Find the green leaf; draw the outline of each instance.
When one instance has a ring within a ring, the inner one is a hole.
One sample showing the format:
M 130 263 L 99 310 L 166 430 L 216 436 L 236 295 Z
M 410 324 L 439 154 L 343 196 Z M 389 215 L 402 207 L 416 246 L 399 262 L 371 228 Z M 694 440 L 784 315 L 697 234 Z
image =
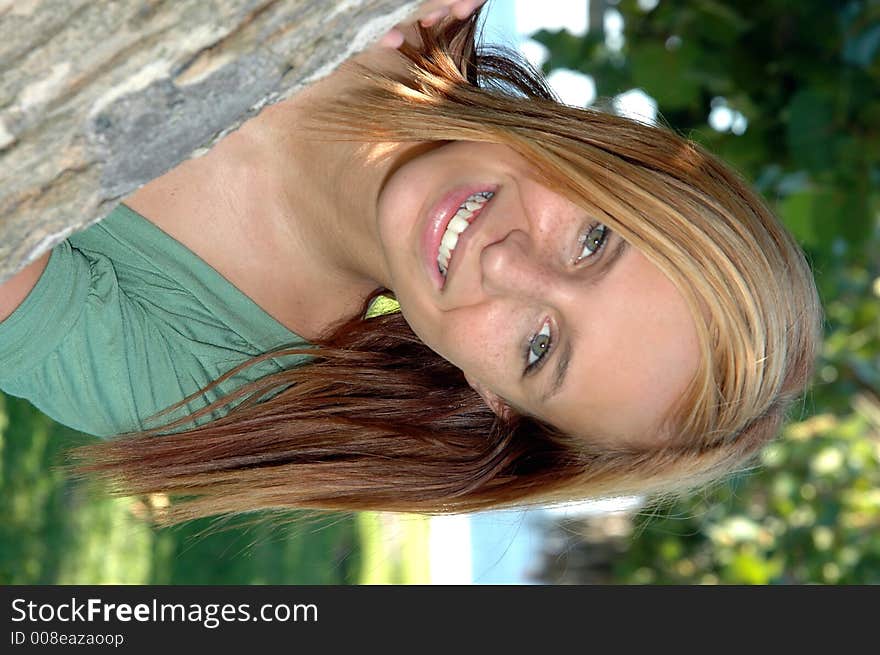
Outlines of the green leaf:
M 816 172 L 834 168 L 834 163 L 830 153 L 830 146 L 834 130 L 832 105 L 828 98 L 810 89 L 805 89 L 796 94 L 788 107 L 787 140 L 793 159 L 798 166 Z
M 649 43 L 642 46 L 633 48 L 630 55 L 633 81 L 636 87 L 643 88 L 650 95 L 655 98 L 662 109 L 679 109 L 698 106 L 700 98 L 700 86 L 694 64 L 700 54 L 693 44 L 686 44 L 671 50 L 659 43 Z
M 784 223 L 802 245 L 813 248 L 819 246 L 819 241 L 816 228 L 813 222 L 813 210 L 815 199 L 813 191 L 805 191 L 788 196 L 782 203 L 780 207 L 781 217 Z

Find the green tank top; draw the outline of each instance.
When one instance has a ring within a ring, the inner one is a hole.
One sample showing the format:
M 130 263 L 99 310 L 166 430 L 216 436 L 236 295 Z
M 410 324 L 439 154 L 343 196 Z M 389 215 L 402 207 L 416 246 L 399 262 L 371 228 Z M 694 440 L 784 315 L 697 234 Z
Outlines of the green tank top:
M 105 219 L 56 246 L 39 281 L 15 312 L 0 324 L 0 391 L 27 399 L 53 419 L 83 432 L 103 437 L 157 426 L 192 413 L 243 384 L 308 360 L 304 355 L 272 359 L 245 369 L 157 423 L 146 423 L 150 416 L 184 399 L 255 356 L 289 346 L 308 346 L 303 339 L 284 327 L 193 252 L 125 205 L 119 205 Z M 199 424 L 217 417 L 221 411 L 197 420 Z

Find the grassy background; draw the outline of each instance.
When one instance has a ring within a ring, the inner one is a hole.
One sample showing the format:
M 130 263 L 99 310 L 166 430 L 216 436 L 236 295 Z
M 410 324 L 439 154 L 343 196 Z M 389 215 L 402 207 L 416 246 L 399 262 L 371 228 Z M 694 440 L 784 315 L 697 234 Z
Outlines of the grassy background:
M 430 582 L 428 551 L 429 524 L 426 518 L 375 514 L 333 515 L 317 518 L 295 513 L 283 521 L 244 522 L 203 520 L 165 529 L 152 528 L 148 516 L 166 502 L 164 496 L 111 498 L 94 485 L 71 480 L 57 466 L 63 463 L 65 451 L 92 438 L 54 423 L 25 401 L 0 394 L 0 536 L 0 584 L 401 584 Z

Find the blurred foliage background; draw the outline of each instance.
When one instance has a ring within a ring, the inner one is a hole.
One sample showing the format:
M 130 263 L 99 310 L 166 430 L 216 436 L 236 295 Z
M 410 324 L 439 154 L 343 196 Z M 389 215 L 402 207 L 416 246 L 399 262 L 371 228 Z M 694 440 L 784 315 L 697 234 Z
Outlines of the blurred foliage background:
M 593 76 L 600 99 L 639 88 L 656 101 L 661 122 L 707 146 L 754 182 L 805 248 L 826 310 L 826 339 L 815 382 L 778 441 L 765 451 L 760 467 L 691 499 L 626 515 L 559 522 L 552 529 L 541 579 L 557 582 L 686 583 L 880 583 L 880 133 L 880 2 L 873 0 L 832 1 L 744 0 L 622 0 L 616 3 L 591 0 L 594 26 L 624 23 L 623 34 L 594 29 L 585 37 L 543 30 L 532 37 L 549 49 L 545 72 L 566 68 Z
M 63 471 L 66 450 L 94 439 L 53 422 L 26 401 L 0 395 L 0 584 L 352 584 L 429 582 L 428 524 L 425 518 L 366 513 L 329 515 L 321 517 L 296 512 L 262 521 L 250 517 L 234 520 L 205 519 L 165 529 L 156 528 L 151 520 L 168 504 L 165 495 L 113 498 L 96 485 L 76 480 Z
M 93 439 L 52 422 L 23 400 L 0 396 L 0 444 L 2 448 L 0 499 L 0 584 L 343 584 L 357 581 L 360 570 L 359 537 L 355 520 L 348 518 L 271 525 L 265 522 L 233 527 L 209 521 L 198 521 L 161 531 L 151 526 L 148 519 L 166 504 L 164 496 L 111 498 L 95 486 L 74 481 L 59 468 L 66 450 Z
M 826 340 L 815 383 L 778 441 L 766 451 L 759 468 L 685 501 L 626 514 L 561 521 L 549 526 L 540 581 L 566 583 L 880 583 L 880 55 L 880 1 L 697 0 L 591 0 L 592 29 L 585 38 L 563 31 L 533 35 L 550 52 L 544 72 L 567 68 L 593 76 L 601 99 L 639 88 L 656 100 L 663 121 L 715 151 L 756 184 L 801 242 L 813 267 L 826 311 Z M 87 484 L 76 483 L 54 467 L 65 450 L 89 438 L 54 424 L 24 401 L 0 396 L 0 583 L 301 584 L 428 581 L 425 523 L 372 515 L 346 516 L 233 526 L 202 521 L 163 531 L 150 527 L 148 519 L 167 502 L 161 497 L 111 499 Z M 607 17 L 623 19 L 623 36 L 601 29 Z

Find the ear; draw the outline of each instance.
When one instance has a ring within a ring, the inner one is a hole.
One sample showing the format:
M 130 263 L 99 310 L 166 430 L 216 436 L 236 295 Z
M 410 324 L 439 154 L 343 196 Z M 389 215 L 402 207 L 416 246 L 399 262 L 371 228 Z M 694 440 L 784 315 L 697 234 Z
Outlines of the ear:
M 506 419 L 510 417 L 512 410 L 510 406 L 498 395 L 490 390 L 480 383 L 474 380 L 465 374 L 466 381 L 478 394 L 497 416 Z

